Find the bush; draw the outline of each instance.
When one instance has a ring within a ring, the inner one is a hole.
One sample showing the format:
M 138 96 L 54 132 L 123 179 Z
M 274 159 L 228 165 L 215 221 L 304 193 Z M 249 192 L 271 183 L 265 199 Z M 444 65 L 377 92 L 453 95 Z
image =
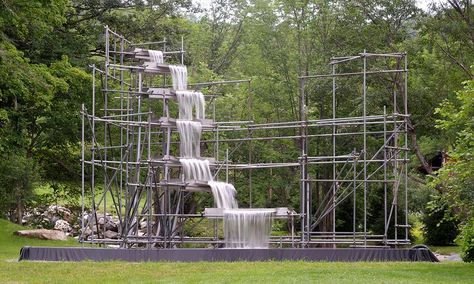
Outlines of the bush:
M 462 252 L 461 256 L 464 262 L 474 262 L 474 219 L 473 217 L 462 229 L 460 235 L 456 238 L 456 242 L 458 243 L 461 248 Z
M 22 219 L 25 208 L 32 199 L 34 195 L 33 190 L 33 184 L 38 178 L 37 170 L 34 161 L 30 158 L 25 157 L 25 155 L 15 154 L 5 154 L 0 156 L 1 161 L 0 164 L 0 217 L 6 217 L 15 222 L 21 224 Z
M 427 244 L 434 245 L 452 245 L 459 232 L 458 227 L 459 223 L 452 209 L 444 198 L 438 195 L 439 196 L 432 196 L 432 200 L 428 202 L 426 210 L 422 220 L 424 224 L 423 231 L 424 238 Z

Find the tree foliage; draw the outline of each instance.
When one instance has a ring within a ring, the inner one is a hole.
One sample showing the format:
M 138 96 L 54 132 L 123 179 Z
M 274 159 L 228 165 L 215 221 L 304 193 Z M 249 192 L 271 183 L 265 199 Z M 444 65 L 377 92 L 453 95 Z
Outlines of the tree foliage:
M 433 5 L 428 12 L 421 11 L 414 0 L 335 1 L 305 0 L 290 1 L 240 0 L 225 0 L 213 1 L 208 11 L 199 10 L 190 0 L 167 1 L 155 0 L 65 0 L 17 1 L 7 0 L 0 3 L 0 155 L 21 173 L 34 171 L 41 174 L 17 185 L 15 190 L 24 192 L 22 206 L 29 201 L 35 181 L 73 184 L 62 188 L 77 188 L 79 174 L 80 104 L 90 105 L 90 76 L 87 72 L 89 63 L 103 63 L 103 26 L 107 25 L 134 42 L 168 39 L 170 46 L 177 46 L 184 35 L 186 52 L 185 62 L 190 68 L 191 81 L 206 81 L 249 78 L 253 82 L 236 86 L 223 86 L 207 91 L 222 94 L 217 99 L 218 120 L 252 120 L 257 123 L 295 121 L 299 119 L 298 75 L 329 72 L 327 64 L 332 56 L 357 54 L 364 51 L 375 52 L 408 51 L 410 65 L 409 86 L 409 133 L 412 146 L 410 178 L 419 190 L 426 188 L 426 174 L 436 175 L 433 185 L 442 197 L 454 205 L 454 213 L 464 220 L 473 216 L 473 112 L 473 97 L 472 66 L 474 62 L 474 14 L 470 1 L 451 0 Z M 233 174 L 243 206 L 250 204 L 250 186 L 247 181 L 252 175 L 253 185 L 253 206 L 288 206 L 298 208 L 298 174 L 295 169 L 261 170 Z M 242 144 L 232 155 L 232 161 L 248 161 L 248 151 L 253 150 L 253 162 L 286 161 L 298 155 L 300 140 L 257 141 Z M 332 102 L 325 95 L 332 87 L 326 82 L 308 84 L 308 115 L 313 119 L 328 118 Z M 374 79 L 370 92 L 373 97 L 369 112 L 381 111 L 395 81 L 393 77 Z M 341 84 L 338 90 L 347 101 L 338 101 L 341 116 L 360 113 L 358 91 Z M 10 186 L 13 182 L 4 174 L 1 201 L 0 214 L 15 216 L 11 211 Z M 374 205 L 368 209 L 374 230 L 381 226 L 377 213 L 380 200 L 377 188 L 368 194 Z M 436 174 L 429 162 L 430 156 L 441 151 L 448 154 L 448 163 Z M 337 151 L 351 152 L 356 137 L 337 145 Z M 270 130 L 267 135 L 298 135 L 297 130 Z M 323 141 L 310 149 L 311 153 L 328 151 L 330 145 Z M 331 175 L 325 168 L 311 173 L 324 179 Z M 222 143 L 220 156 L 237 145 Z M 338 222 L 340 227 L 346 226 L 347 216 L 340 215 Z M 9 165 L 3 165 L 3 174 L 12 171 Z M 221 138 L 233 138 L 235 134 L 225 133 Z
M 445 165 L 438 173 L 438 175 L 434 182 L 435 186 L 440 188 L 443 193 L 456 207 L 459 213 L 465 219 L 474 216 L 474 112 L 474 79 L 464 83 L 464 89 L 456 93 L 456 100 L 450 101 L 445 101 L 436 111 L 441 117 L 437 123 L 437 127 L 443 130 L 448 138 L 447 142 L 449 147 L 447 152 L 448 160 Z

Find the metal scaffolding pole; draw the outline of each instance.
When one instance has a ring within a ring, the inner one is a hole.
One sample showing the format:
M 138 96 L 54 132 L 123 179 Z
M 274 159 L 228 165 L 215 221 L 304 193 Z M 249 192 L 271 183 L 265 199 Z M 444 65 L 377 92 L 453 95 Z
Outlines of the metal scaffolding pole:
M 212 112 L 212 119 L 202 123 L 203 133 L 207 133 L 200 145 L 212 144 L 208 151 L 211 156 L 210 166 L 216 178 L 223 167 L 226 181 L 231 179 L 230 173 L 247 170 L 249 206 L 254 207 L 257 203 L 253 183 L 258 169 L 299 168 L 299 212 L 290 214 L 287 219 L 293 229 L 295 217 L 300 219 L 299 239 L 295 240 L 295 233 L 282 238 L 272 238 L 271 244 L 303 247 L 348 244 L 354 246 L 408 244 L 408 185 L 407 178 L 408 148 L 408 105 L 407 95 L 408 61 L 405 53 L 376 54 L 364 52 L 357 55 L 330 58 L 331 74 L 299 76 L 299 119 L 292 121 L 256 123 L 253 116 L 253 96 L 251 80 L 227 80 L 187 84 L 206 93 L 205 97 Z M 207 198 L 196 197 L 211 192 L 206 183 L 185 181 L 176 149 L 176 121 L 173 116 L 176 93 L 167 82 L 170 75 L 168 64 L 151 65 L 147 61 L 147 47 L 158 46 L 167 59 L 184 65 L 184 38 L 180 41 L 174 51 L 170 51 L 166 40 L 153 42 L 132 43 L 106 26 L 103 70 L 92 65 L 92 107 L 90 113 L 83 104 L 81 108 L 81 185 L 82 215 L 80 241 L 84 243 L 117 244 L 124 248 L 171 248 L 182 247 L 184 243 L 222 245 L 217 228 L 217 219 L 213 219 L 214 231 L 209 237 L 196 238 L 185 236 L 184 229 L 185 220 L 210 217 L 187 207 L 188 200 L 194 200 L 200 207 Z M 228 84 L 248 84 L 248 121 L 217 121 L 216 101 L 219 95 L 218 88 Z M 370 106 L 371 93 L 370 84 L 381 76 L 392 76 L 398 80 L 393 93 L 393 113 L 388 114 L 385 105 L 383 114 L 376 114 Z M 299 156 L 287 161 L 264 161 L 252 152 L 261 144 L 281 140 L 298 141 Z M 331 79 L 332 87 L 329 117 L 310 118 L 313 87 L 309 81 Z M 372 232 L 368 218 L 369 196 L 375 187 L 383 188 L 383 212 L 384 232 Z M 346 116 L 339 109 L 346 99 L 344 84 L 352 84 L 350 77 L 362 78 L 360 105 L 354 106 L 362 115 Z M 347 232 L 339 232 L 336 216 L 346 199 L 352 200 L 351 216 Z M 91 212 L 86 220 L 86 171 L 90 167 Z M 116 239 L 111 238 L 107 228 L 112 212 L 120 220 Z M 400 62 L 396 68 L 371 68 L 378 58 Z M 233 154 L 243 144 L 248 146 L 248 153 L 233 160 Z M 313 204 L 313 190 L 317 190 L 322 183 L 322 196 L 314 198 L 319 204 Z M 340 144 L 351 139 L 354 143 L 345 154 Z M 337 66 L 358 63 L 357 70 Z M 86 129 L 92 134 L 90 142 L 86 141 Z M 312 173 L 325 169 L 325 173 L 312 177 Z M 404 237 L 398 236 L 399 228 L 404 228 Z M 219 147 L 225 147 L 225 161 L 221 153 Z M 324 218 L 325 225 L 317 227 Z M 83 233 L 89 230 L 93 232 L 87 236 Z M 103 96 L 97 98 L 97 89 Z M 401 93 L 403 102 L 396 96 Z M 390 194 L 393 202 L 388 204 Z

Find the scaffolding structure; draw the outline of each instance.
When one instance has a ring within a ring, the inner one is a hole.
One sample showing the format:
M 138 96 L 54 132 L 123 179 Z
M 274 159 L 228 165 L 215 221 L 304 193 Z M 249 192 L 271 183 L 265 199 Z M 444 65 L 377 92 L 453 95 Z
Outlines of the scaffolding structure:
M 405 53 L 373 54 L 364 52 L 356 56 L 332 58 L 332 74 L 300 76 L 300 121 L 293 121 L 257 124 L 252 121 L 216 121 L 216 94 L 212 93 L 212 87 L 227 84 L 247 84 L 249 111 L 252 110 L 251 80 L 236 80 L 188 84 L 191 88 L 208 90 L 205 98 L 213 118 L 201 120 L 202 130 L 213 137 L 200 142 L 212 145 L 212 157 L 202 158 L 209 160 L 215 178 L 222 172 L 228 182 L 230 171 L 248 171 L 249 201 L 252 208 L 252 169 L 295 168 L 300 174 L 300 207 L 294 209 L 280 208 L 276 217 L 288 220 L 291 229 L 287 236 L 271 237 L 271 244 L 280 246 L 303 247 L 344 244 L 365 247 L 372 245 L 397 245 L 408 244 L 407 171 L 408 156 L 407 125 L 408 114 L 407 103 L 407 58 Z M 186 235 L 184 227 L 188 220 L 220 217 L 211 207 L 199 212 L 187 206 L 189 201 L 204 191 L 201 202 L 211 198 L 210 189 L 206 182 L 185 180 L 176 150 L 179 143 L 173 111 L 177 95 L 170 85 L 170 70 L 168 62 L 184 65 L 184 45 L 182 40 L 179 50 L 169 50 L 167 40 L 134 44 L 105 26 L 105 60 L 103 69 L 92 65 L 92 103 L 89 109 L 82 107 L 82 233 L 79 240 L 84 243 L 114 244 L 124 248 L 140 247 L 155 248 L 178 248 L 190 243 L 218 247 L 224 243 L 217 230 L 218 222 L 214 220 L 214 229 L 208 236 L 192 237 Z M 286 162 L 253 163 L 252 141 L 282 140 L 300 140 L 300 156 Z M 361 77 L 362 113 L 349 117 L 338 116 L 338 80 L 342 77 Z M 382 114 L 371 114 L 367 105 L 370 76 L 393 75 L 392 106 L 384 107 Z M 332 117 L 315 119 L 308 110 L 311 103 L 309 81 L 332 79 Z M 383 208 L 379 213 L 383 218 L 383 233 L 376 233 L 368 229 L 368 192 L 375 187 L 382 187 Z M 348 200 L 352 200 L 352 230 L 337 230 L 336 214 Z M 337 143 L 346 137 L 362 137 L 362 142 L 349 153 L 338 153 Z M 231 156 L 244 142 L 249 145 L 248 161 L 244 163 L 231 163 Z M 394 60 L 395 69 L 369 69 L 369 60 L 379 58 Z M 106 234 L 111 206 L 118 220 L 118 236 L 111 238 Z M 150 64 L 148 49 L 161 49 L 167 63 Z M 277 129 L 298 130 L 298 135 L 282 135 L 274 136 L 254 134 Z M 331 152 L 320 155 L 312 154 L 319 148 L 318 139 L 330 139 Z M 337 66 L 362 62 L 361 70 L 337 73 Z M 323 167 L 331 167 L 331 177 L 322 177 L 315 174 Z M 223 143 L 236 145 L 233 149 L 226 148 L 224 158 L 219 147 Z M 222 137 L 222 133 L 241 133 L 237 138 Z M 295 232 L 295 222 L 300 224 L 300 232 Z M 86 191 L 90 191 L 91 199 L 86 201 Z

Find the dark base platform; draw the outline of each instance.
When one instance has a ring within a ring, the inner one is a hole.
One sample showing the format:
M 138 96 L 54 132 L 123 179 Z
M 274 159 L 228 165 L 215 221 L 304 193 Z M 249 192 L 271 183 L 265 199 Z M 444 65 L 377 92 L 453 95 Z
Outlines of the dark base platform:
M 417 261 L 438 262 L 438 260 L 432 252 L 426 248 L 399 249 L 387 248 L 338 248 L 334 249 L 322 248 L 293 249 L 289 248 L 279 249 L 154 249 L 150 250 L 142 249 L 117 249 L 95 248 L 67 247 L 23 247 L 20 252 L 20 256 L 19 260 L 42 261 L 82 261 L 86 260 L 99 261 L 114 261 L 118 260 L 135 262 L 152 261 L 173 261 L 186 262 L 209 261 L 258 261 L 283 260 L 328 261 L 342 261 L 346 262 L 363 261 Z

